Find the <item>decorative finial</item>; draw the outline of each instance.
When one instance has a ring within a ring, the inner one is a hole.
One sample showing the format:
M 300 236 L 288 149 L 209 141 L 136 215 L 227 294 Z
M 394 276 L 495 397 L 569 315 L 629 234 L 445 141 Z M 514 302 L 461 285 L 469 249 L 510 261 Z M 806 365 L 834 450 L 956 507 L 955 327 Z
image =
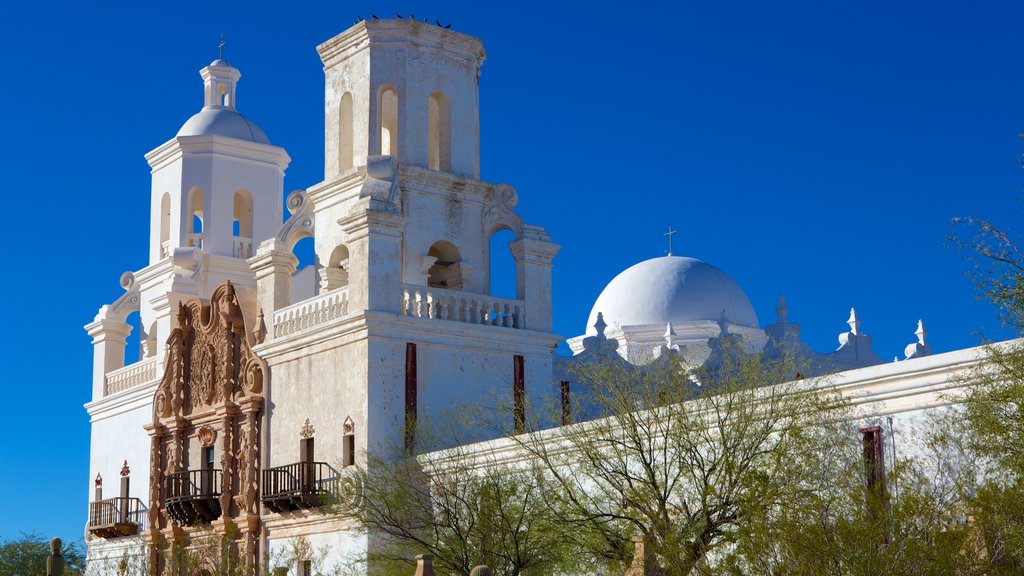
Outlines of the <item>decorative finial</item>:
M 926 345 L 926 338 L 927 332 L 923 325 L 923 320 L 919 319 L 915 333 L 918 339 L 918 343 L 923 346 Z
M 785 302 L 784 297 L 780 295 L 778 298 L 778 303 L 775 309 L 777 316 L 777 324 L 784 324 L 788 323 L 787 316 L 788 312 L 788 308 Z
M 218 60 L 223 59 L 223 51 L 224 47 L 226 44 L 223 35 L 223 33 L 221 33 L 219 42 L 217 46 L 219 52 L 218 56 Z
M 668 242 L 669 246 L 668 251 L 668 256 L 673 256 L 673 248 L 672 244 L 673 236 L 677 231 L 673 230 L 671 226 L 669 226 L 667 231 L 664 235 L 668 237 Z
M 855 335 L 859 335 L 860 333 L 859 329 L 860 321 L 857 317 L 855 308 L 851 308 L 850 316 L 847 322 L 850 328 L 850 332 Z
M 730 322 L 727 313 L 725 309 L 723 309 L 719 319 L 718 324 L 720 328 L 720 336 L 724 336 L 728 334 L 729 330 Z
M 94 485 L 97 489 L 98 488 L 102 487 L 103 481 L 102 477 L 100 473 L 98 473 L 94 481 Z
M 306 439 L 313 437 L 315 433 L 314 427 L 311 423 L 309 418 L 306 418 L 302 427 L 300 431 L 300 437 Z
M 123 477 L 128 477 L 130 474 L 130 469 L 127 463 L 127 460 L 125 460 L 122 468 L 120 472 L 120 476 Z
M 593 326 L 597 332 L 598 336 L 603 336 L 607 325 L 604 320 L 602 312 L 598 312 L 596 321 Z
M 674 344 L 674 338 L 676 335 L 671 322 L 666 322 L 666 330 L 664 336 L 667 348 L 672 348 Z

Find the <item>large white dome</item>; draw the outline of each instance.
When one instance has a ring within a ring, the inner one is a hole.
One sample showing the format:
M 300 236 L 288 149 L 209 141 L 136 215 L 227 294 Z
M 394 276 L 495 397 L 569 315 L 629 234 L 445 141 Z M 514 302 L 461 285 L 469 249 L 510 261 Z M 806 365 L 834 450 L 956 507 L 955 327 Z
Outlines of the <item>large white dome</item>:
M 722 271 L 711 265 L 696 259 L 676 256 L 666 256 L 643 261 L 620 273 L 604 289 L 593 306 L 586 330 L 592 335 L 599 311 L 609 325 L 631 326 L 640 325 L 664 325 L 667 321 L 679 326 L 690 322 L 719 321 L 724 310 L 729 323 L 752 328 L 759 328 L 757 316 L 747 297 L 737 284 Z

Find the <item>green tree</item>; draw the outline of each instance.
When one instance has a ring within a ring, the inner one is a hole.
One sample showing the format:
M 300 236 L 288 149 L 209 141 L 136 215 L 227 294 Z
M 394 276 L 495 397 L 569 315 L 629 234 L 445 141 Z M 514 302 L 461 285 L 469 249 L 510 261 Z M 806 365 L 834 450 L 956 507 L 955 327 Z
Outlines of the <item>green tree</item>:
M 50 553 L 50 541 L 36 534 L 23 534 L 17 538 L 4 540 L 0 545 L 0 574 L 7 576 L 46 576 L 46 561 Z M 84 553 L 80 549 L 78 543 L 72 542 L 63 546 L 63 554 L 65 561 L 65 574 L 80 574 L 84 573 L 86 565 Z
M 787 505 L 795 497 L 792 488 L 800 478 L 812 483 L 803 455 L 815 453 L 832 440 L 826 430 L 844 405 L 836 395 L 821 391 L 819 381 L 793 380 L 798 368 L 789 360 L 768 361 L 757 354 L 748 354 L 738 337 L 729 336 L 716 340 L 712 359 L 698 367 L 682 367 L 674 356 L 639 369 L 614 357 L 580 364 L 574 371 L 584 390 L 575 393 L 576 404 L 593 419 L 550 430 L 536 430 L 513 439 L 542 466 L 546 475 L 558 489 L 546 492 L 555 521 L 582 556 L 612 574 L 621 574 L 632 560 L 634 535 L 644 535 L 662 573 L 668 576 L 694 574 L 709 570 L 733 543 L 743 525 Z

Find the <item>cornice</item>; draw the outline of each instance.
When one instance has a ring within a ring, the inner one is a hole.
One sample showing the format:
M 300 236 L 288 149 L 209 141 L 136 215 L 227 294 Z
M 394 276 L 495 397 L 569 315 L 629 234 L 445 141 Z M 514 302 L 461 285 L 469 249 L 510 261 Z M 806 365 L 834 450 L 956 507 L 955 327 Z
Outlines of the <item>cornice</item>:
M 203 136 L 176 136 L 145 155 L 153 173 L 174 161 L 188 157 L 225 157 L 257 164 L 268 164 L 273 165 L 283 172 L 292 160 L 283 148 L 271 145 L 257 143 L 219 135 L 207 135 Z
M 487 57 L 482 42 L 479 38 L 440 27 L 433 24 L 412 20 L 383 19 L 363 21 L 318 46 L 317 51 L 326 69 L 359 52 L 378 45 L 405 45 L 412 48 L 434 51 L 479 67 Z
M 85 409 L 90 416 L 93 423 L 131 411 L 152 405 L 152 398 L 160 379 L 158 378 L 150 382 L 124 391 L 109 395 L 97 400 L 84 404 Z

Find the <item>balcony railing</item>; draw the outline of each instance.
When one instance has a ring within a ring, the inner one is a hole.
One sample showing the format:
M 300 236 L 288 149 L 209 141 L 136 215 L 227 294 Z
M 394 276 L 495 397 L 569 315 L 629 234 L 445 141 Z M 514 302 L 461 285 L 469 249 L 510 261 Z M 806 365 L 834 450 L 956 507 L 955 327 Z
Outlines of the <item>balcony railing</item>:
M 105 378 L 104 395 L 110 395 L 133 388 L 157 379 L 157 358 L 154 357 L 140 361 L 107 373 Z
M 138 534 L 145 527 L 146 510 L 139 498 L 117 497 L 90 503 L 88 529 L 91 534 L 104 538 L 111 538 Z
M 188 233 L 186 239 L 186 246 L 191 247 L 202 248 L 203 237 L 203 233 Z
M 263 470 L 262 499 L 265 507 L 274 512 L 286 512 L 320 506 L 329 496 L 337 477 L 334 470 L 325 462 L 300 462 Z
M 236 258 L 243 258 L 247 259 L 253 256 L 253 252 L 252 248 L 253 244 L 252 238 L 236 236 L 233 239 L 233 256 Z
M 294 304 L 275 312 L 273 318 L 273 334 L 275 338 L 286 336 L 320 326 L 338 318 L 346 316 L 349 311 L 349 300 L 348 287 L 342 287 Z
M 517 328 L 525 328 L 525 305 L 523 301 L 437 288 L 403 284 L 402 315 L 423 318 L 439 319 L 466 323 Z
M 220 500 L 222 480 L 222 472 L 218 469 L 205 469 L 179 472 L 168 474 L 165 484 L 165 502 L 170 516 L 180 524 L 191 525 L 201 522 L 209 522 L 221 516 Z

